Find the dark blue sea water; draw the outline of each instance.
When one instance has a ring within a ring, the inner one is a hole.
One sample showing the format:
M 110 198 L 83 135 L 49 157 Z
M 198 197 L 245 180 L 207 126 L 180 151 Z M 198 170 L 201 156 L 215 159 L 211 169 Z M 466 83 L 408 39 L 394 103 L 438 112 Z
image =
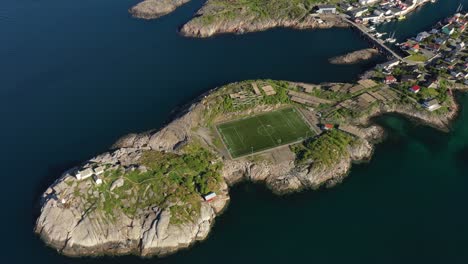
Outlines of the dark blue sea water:
M 31 231 L 38 213 L 37 202 L 40 195 L 66 168 L 103 151 L 121 135 L 161 127 L 170 117 L 174 110 L 211 88 L 234 81 L 256 78 L 269 78 L 311 82 L 334 81 L 352 81 L 362 72 L 379 62 L 382 58 L 360 65 L 340 66 L 328 64 L 327 59 L 340 54 L 367 47 L 367 43 L 351 30 L 341 29 L 302 31 L 279 29 L 239 36 L 225 35 L 207 39 L 193 39 L 180 37 L 176 30 L 203 4 L 202 0 L 193 1 L 170 15 L 158 20 L 144 21 L 131 18 L 126 10 L 138 0 L 78 0 L 4 0 L 0 9 L 0 122 L 2 184 L 1 245 L 3 263 L 199 263 L 210 261 L 228 263 L 277 263 L 282 262 L 325 263 L 468 263 L 468 214 L 465 209 L 468 201 L 468 110 L 464 109 L 449 135 L 391 116 L 377 120 L 389 130 L 389 138 L 378 146 L 372 162 L 355 166 L 347 180 L 336 188 L 281 197 L 274 196 L 260 185 L 244 184 L 233 187 L 230 208 L 219 218 L 208 240 L 173 256 L 161 259 L 155 258 L 142 260 L 136 257 L 70 259 L 45 246 Z M 437 4 L 426 6 L 399 24 L 387 25 L 389 31 L 397 28 L 399 38 L 411 36 L 453 12 L 459 4 L 454 0 L 439 0 Z M 468 96 L 460 97 L 462 105 L 468 105 Z

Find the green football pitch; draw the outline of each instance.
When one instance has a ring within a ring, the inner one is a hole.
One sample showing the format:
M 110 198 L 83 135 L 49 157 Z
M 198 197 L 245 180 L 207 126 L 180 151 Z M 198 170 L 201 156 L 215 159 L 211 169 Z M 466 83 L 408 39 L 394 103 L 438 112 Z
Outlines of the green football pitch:
M 287 108 L 242 119 L 220 124 L 217 127 L 222 139 L 229 151 L 232 158 L 235 158 L 246 155 L 302 140 L 315 134 L 306 123 L 303 119 L 302 115 L 294 108 Z

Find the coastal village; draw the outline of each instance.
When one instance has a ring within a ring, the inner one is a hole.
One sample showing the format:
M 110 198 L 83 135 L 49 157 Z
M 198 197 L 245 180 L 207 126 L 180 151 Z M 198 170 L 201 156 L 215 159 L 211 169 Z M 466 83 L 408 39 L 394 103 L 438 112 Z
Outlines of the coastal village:
M 317 14 L 335 14 L 340 13 L 345 14 L 350 18 L 351 18 L 357 23 L 369 24 L 368 23 L 376 24 L 384 22 L 389 22 L 393 20 L 402 20 L 406 19 L 406 15 L 412 12 L 421 6 L 429 2 L 434 2 L 437 0 L 361 0 L 357 1 L 349 0 L 345 0 L 336 5 L 331 4 L 325 5 L 317 5 L 314 10 Z

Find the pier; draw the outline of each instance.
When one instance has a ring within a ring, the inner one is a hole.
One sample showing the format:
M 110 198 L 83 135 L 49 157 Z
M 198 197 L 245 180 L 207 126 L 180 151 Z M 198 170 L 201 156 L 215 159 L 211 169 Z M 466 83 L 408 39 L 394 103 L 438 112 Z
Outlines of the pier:
M 380 52 L 385 52 L 391 55 L 401 61 L 404 61 L 404 58 L 399 55 L 394 51 L 392 49 L 385 45 L 384 41 L 375 37 L 371 34 L 370 34 L 368 29 L 364 26 L 356 23 L 350 19 L 344 16 L 342 17 L 355 28 L 360 31 L 362 35 L 366 37 L 371 41 L 377 45 Z

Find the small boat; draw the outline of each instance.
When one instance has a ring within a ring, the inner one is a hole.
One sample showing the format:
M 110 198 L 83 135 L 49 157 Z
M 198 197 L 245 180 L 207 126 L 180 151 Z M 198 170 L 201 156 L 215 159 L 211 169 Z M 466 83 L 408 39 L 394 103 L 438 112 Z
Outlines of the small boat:
M 402 15 L 398 17 L 398 20 L 402 20 L 406 19 L 406 16 Z
M 431 3 L 436 3 L 436 0 L 431 0 Z
M 388 33 L 384 32 L 382 33 L 376 32 L 375 36 L 378 38 L 380 38 L 386 34 Z
M 396 42 L 395 33 L 396 32 L 392 32 L 389 36 L 390 37 L 385 40 L 385 41 L 389 43 L 394 43 Z

